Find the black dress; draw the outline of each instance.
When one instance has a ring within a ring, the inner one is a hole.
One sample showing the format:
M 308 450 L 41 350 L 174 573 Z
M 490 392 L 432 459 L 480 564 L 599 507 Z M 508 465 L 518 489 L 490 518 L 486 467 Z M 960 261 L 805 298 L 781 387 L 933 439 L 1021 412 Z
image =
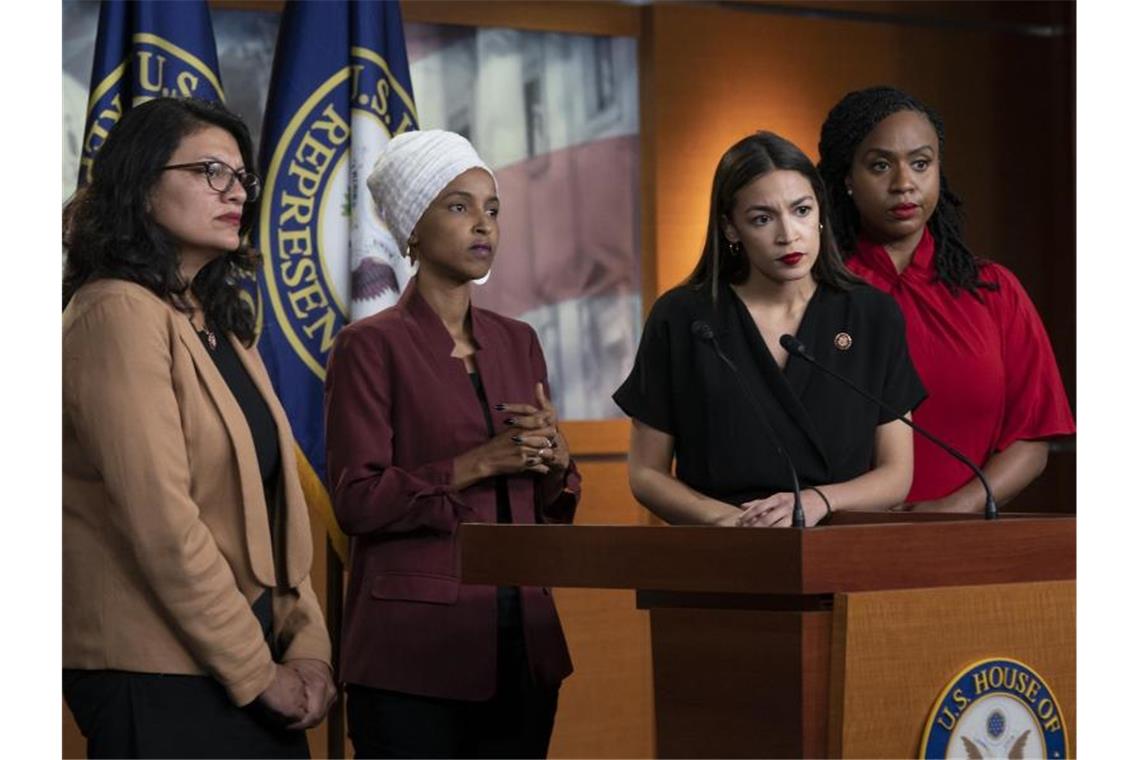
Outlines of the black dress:
M 612 398 L 630 416 L 674 438 L 677 478 L 702 494 L 736 505 L 793 488 L 789 472 L 768 436 L 741 383 L 746 384 L 797 470 L 802 487 L 847 481 L 869 471 L 873 464 L 875 429 L 892 418 L 878 407 L 796 357 L 790 357 L 782 370 L 773 358 L 746 307 L 728 284 L 722 284 L 715 303 L 707 286 L 698 291 L 684 284 L 662 295 L 650 311 L 632 372 Z M 843 291 L 820 284 L 808 303 L 796 336 L 819 361 L 902 412 L 911 411 L 926 395 L 908 354 L 903 317 L 892 298 L 866 285 Z M 707 322 L 724 352 L 739 370 L 739 378 L 717 355 L 711 341 L 695 336 L 693 324 Z
M 212 677 L 103 670 L 64 669 L 63 674 L 64 697 L 88 743 L 88 757 L 221 758 L 309 758 L 305 732 L 284 729 L 285 721 L 254 702 L 240 709 L 231 702 L 223 686 Z M 276 487 L 280 472 L 281 457 L 275 424 L 266 404 L 230 342 L 220 334 L 213 348 L 203 331 L 200 335 L 219 371 L 242 410 L 251 430 L 263 483 L 272 536 L 276 537 Z M 276 661 L 279 655 L 272 634 L 272 596 L 266 591 L 251 605 Z

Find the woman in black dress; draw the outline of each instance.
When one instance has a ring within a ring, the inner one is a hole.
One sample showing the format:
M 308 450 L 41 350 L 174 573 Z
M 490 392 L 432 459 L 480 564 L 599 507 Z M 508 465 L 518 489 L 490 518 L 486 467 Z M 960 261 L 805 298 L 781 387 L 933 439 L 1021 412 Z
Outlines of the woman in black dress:
M 798 474 L 807 526 L 840 509 L 884 509 L 903 501 L 912 478 L 912 435 L 908 426 L 780 347 L 780 336 L 791 333 L 821 362 L 905 414 L 926 395 L 908 357 L 902 316 L 892 299 L 862 283 L 843 267 L 832 235 L 822 182 L 809 159 L 794 145 L 773 133 L 761 132 L 744 138 L 724 153 L 714 177 L 707 236 L 703 253 L 689 280 L 660 297 L 649 314 L 633 371 L 613 398 L 633 420 L 629 460 L 631 490 L 641 503 L 669 523 L 735 526 L 789 526 L 792 518 L 792 476 L 776 445 L 786 451 Z

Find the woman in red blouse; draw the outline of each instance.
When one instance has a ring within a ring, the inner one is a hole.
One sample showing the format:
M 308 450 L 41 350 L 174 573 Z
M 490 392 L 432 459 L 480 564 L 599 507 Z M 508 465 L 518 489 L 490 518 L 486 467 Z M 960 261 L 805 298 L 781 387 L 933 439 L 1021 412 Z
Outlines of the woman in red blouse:
M 959 449 L 985 470 L 999 504 L 1011 499 L 1044 471 L 1048 453 L 1047 438 L 1075 433 L 1074 422 L 1047 335 L 1033 304 L 1015 276 L 1002 265 L 974 257 L 961 235 L 960 199 L 950 190 L 941 162 L 945 140 L 942 119 L 930 107 L 892 87 L 876 87 L 849 93 L 830 112 L 821 130 L 819 168 L 828 187 L 839 246 L 849 253 L 848 266 L 855 273 L 896 299 L 906 319 L 909 352 L 930 397 L 916 411 L 914 420 Z M 982 511 L 985 493 L 968 468 L 916 435 L 914 481 L 907 500 L 915 510 L 958 512 Z

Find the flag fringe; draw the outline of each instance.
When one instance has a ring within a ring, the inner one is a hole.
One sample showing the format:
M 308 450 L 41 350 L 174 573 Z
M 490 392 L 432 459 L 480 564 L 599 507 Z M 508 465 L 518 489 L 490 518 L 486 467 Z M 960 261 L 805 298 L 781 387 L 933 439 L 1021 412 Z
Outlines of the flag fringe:
M 328 492 L 323 483 L 314 470 L 300 446 L 295 444 L 298 472 L 304 496 L 311 512 L 315 512 L 320 518 L 325 527 L 329 539 L 343 566 L 347 567 L 349 542 L 345 533 L 340 529 L 335 517 Z

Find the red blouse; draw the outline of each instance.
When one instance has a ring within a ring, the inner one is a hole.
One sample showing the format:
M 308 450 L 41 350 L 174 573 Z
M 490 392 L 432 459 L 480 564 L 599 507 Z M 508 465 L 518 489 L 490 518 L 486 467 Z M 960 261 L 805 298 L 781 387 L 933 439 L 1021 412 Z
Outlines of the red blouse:
M 862 238 L 847 262 L 850 269 L 869 283 L 893 296 L 904 314 L 910 356 L 929 395 L 914 413 L 914 421 L 965 453 L 980 467 L 994 453 L 1017 441 L 1073 434 L 1075 425 L 1049 340 L 1036 310 L 1017 278 L 1006 268 L 990 261 L 981 265 L 981 279 L 998 283 L 998 291 L 980 290 L 981 301 L 964 290 L 953 296 L 948 287 L 935 281 L 934 240 L 928 229 L 917 247 L 911 264 L 900 273 L 883 247 Z M 941 498 L 959 489 L 973 477 L 968 468 L 916 434 L 914 480 L 907 501 L 914 502 Z

